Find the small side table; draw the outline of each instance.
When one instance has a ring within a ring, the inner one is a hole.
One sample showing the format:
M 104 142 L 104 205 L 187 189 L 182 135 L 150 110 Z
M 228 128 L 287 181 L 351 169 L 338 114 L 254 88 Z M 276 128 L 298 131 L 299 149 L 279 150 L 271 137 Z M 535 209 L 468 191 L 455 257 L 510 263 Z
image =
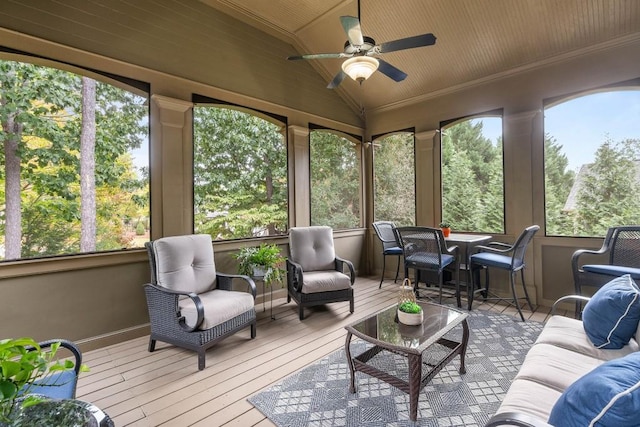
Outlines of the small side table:
M 263 292 L 263 312 L 266 311 L 265 296 L 266 298 L 266 285 L 264 280 L 264 276 L 251 276 L 251 277 L 254 281 L 255 282 L 262 282 Z M 271 285 L 270 287 L 269 285 L 270 293 L 270 316 L 271 320 L 276 320 L 275 316 L 273 314 L 273 285 Z

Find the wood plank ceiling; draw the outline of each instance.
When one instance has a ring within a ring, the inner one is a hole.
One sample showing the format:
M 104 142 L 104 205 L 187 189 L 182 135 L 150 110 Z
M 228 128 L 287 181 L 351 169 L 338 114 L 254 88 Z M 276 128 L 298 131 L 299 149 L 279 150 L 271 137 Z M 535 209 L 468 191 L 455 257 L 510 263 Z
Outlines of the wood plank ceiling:
M 612 46 L 636 42 L 640 39 L 640 1 L 634 0 L 405 0 L 394 2 L 383 0 L 361 0 L 361 23 L 364 34 L 374 38 L 379 43 L 425 33 L 433 33 L 437 38 L 437 45 L 384 54 L 383 58 L 408 74 L 407 80 L 397 83 L 378 72 L 360 86 L 347 78 L 337 90 L 353 105 L 360 104 L 368 109 L 382 109 L 421 100 L 474 84 Z M 357 16 L 357 0 L 199 0 L 204 3 L 290 43 L 301 53 L 341 52 L 346 37 L 338 18 L 343 15 Z M 316 70 L 328 83 L 339 70 L 343 59 L 309 60 Z M 302 67 L 301 61 L 291 61 L 290 67 Z

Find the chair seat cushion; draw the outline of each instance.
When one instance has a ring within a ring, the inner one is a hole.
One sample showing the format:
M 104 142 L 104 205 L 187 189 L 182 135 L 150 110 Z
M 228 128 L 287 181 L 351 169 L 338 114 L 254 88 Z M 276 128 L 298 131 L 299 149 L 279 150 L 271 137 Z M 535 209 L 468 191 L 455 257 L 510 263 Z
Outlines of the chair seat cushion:
M 28 393 L 33 394 L 40 394 L 51 398 L 62 399 L 70 399 L 75 398 L 75 393 L 77 378 L 75 371 L 73 369 L 64 371 L 56 372 L 45 378 L 35 381 L 33 385 L 29 388 Z
M 583 271 L 591 273 L 606 275 L 611 276 L 622 276 L 628 274 L 634 279 L 640 279 L 640 268 L 627 267 L 623 266 L 609 265 L 584 265 L 582 267 Z
M 383 253 L 386 255 L 401 255 L 404 253 L 403 252 L 402 248 L 398 247 L 390 247 L 385 249 L 384 249 Z
M 252 295 L 246 292 L 229 291 L 217 289 L 197 295 L 201 300 L 204 307 L 204 320 L 198 329 L 206 330 L 225 322 L 254 308 L 254 301 Z M 185 318 L 187 325 L 191 326 L 195 325 L 197 318 L 197 312 L 194 302 L 189 298 L 179 300 L 179 307 L 182 314 Z
M 522 262 L 517 260 L 513 260 L 512 256 L 506 256 L 504 255 L 486 252 L 483 252 L 472 255 L 470 258 L 472 266 L 474 264 L 503 269 L 509 270 L 511 269 L 512 259 L 514 263 L 514 269 L 517 269 L 522 266 Z
M 620 349 L 625 346 L 636 333 L 640 319 L 640 290 L 629 274 L 615 278 L 600 288 L 587 303 L 583 311 L 583 324 L 585 332 L 596 348 L 611 349 Z
M 576 426 L 609 426 L 624 427 L 638 426 L 638 413 L 640 413 L 640 353 L 636 352 L 622 358 L 609 361 L 597 367 L 573 383 L 565 390 L 552 409 L 548 423 L 555 426 L 571 427 Z
M 416 252 L 406 257 L 405 262 L 408 266 L 413 267 L 437 270 L 441 268 L 445 267 L 450 264 L 455 260 L 454 256 L 446 254 L 441 254 L 441 265 L 438 264 L 438 257 L 436 253 L 420 252 Z
M 343 290 L 351 288 L 351 281 L 349 276 L 343 273 L 336 271 L 317 271 L 315 272 L 304 272 L 303 279 L 302 293 L 307 294 L 322 292 Z

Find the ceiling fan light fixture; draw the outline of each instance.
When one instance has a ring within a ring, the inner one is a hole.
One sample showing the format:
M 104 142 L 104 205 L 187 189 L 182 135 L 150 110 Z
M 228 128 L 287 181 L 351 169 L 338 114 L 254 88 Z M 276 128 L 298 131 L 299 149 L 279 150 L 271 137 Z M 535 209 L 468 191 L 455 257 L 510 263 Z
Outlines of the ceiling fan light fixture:
M 378 69 L 379 61 L 375 58 L 367 56 L 357 56 L 345 60 L 342 65 L 342 70 L 352 79 L 361 83 L 368 78 Z

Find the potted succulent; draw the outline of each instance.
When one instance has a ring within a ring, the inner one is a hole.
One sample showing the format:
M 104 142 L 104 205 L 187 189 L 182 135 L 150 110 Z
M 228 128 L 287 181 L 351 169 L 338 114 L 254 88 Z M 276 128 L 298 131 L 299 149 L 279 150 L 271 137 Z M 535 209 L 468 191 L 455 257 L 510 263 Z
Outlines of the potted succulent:
M 420 305 L 415 302 L 409 301 L 405 301 L 398 305 L 398 320 L 402 323 L 408 325 L 421 325 L 423 321 L 423 311 Z
M 265 285 L 269 286 L 273 283 L 284 283 L 285 273 L 283 266 L 285 258 L 281 256 L 279 247 L 274 244 L 262 244 L 258 247 L 243 247 L 233 256 L 239 263 L 238 270 L 239 274 L 247 275 L 254 278 L 259 278 L 263 280 Z
M 445 221 L 443 221 L 439 223 L 439 226 L 442 230 L 444 237 L 448 237 L 450 233 L 451 229 L 451 224 Z
M 47 349 L 42 349 L 37 342 L 30 338 L 0 339 L 0 426 L 7 422 L 12 426 L 14 421 L 23 416 L 23 411 L 46 400 L 42 395 L 29 394 L 30 389 L 37 380 L 41 381 L 56 372 L 74 369 L 74 363 L 69 360 L 56 360 L 56 354 L 60 344 L 56 342 Z M 80 371 L 87 371 L 86 366 L 82 365 Z

